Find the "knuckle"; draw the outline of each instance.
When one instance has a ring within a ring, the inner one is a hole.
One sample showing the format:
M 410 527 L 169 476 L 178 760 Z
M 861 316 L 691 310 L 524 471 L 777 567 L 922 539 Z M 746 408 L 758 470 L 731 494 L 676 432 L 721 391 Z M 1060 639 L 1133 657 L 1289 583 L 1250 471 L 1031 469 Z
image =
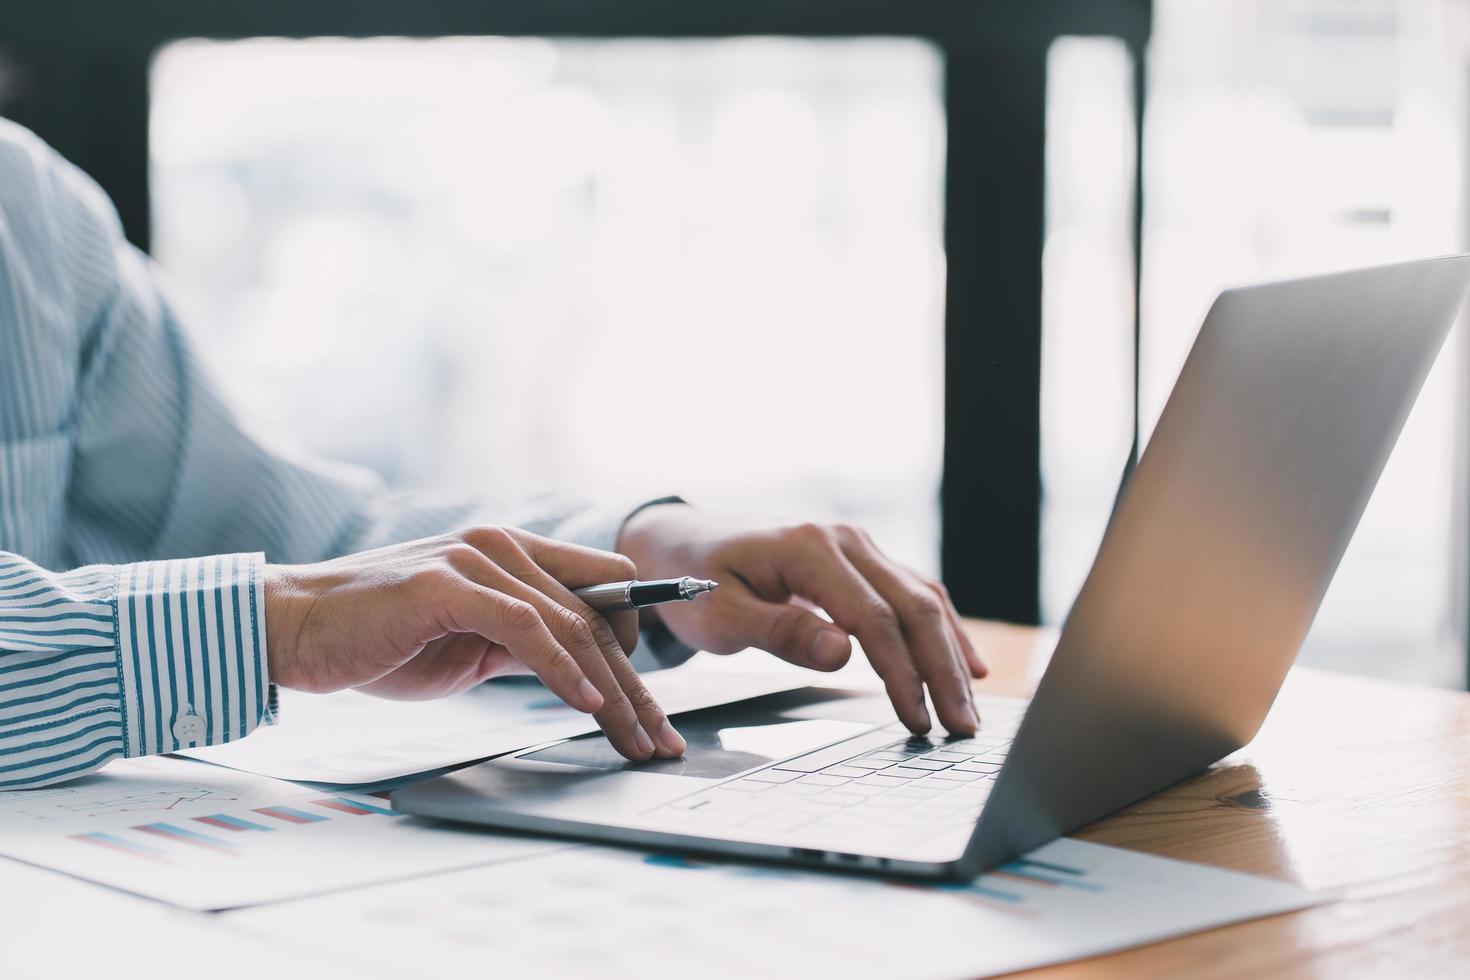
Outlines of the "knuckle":
M 590 616 L 584 618 L 584 623 L 590 628 L 593 638 L 598 646 L 604 649 L 611 649 L 621 651 L 622 647 L 612 626 L 601 616 L 594 613 Z
M 657 702 L 650 691 L 642 683 L 632 684 L 632 690 L 628 691 L 628 698 L 634 709 L 640 715 L 656 714 L 661 715 L 662 713 L 658 706 Z
M 880 597 L 874 596 L 865 600 L 861 615 L 869 623 L 875 628 L 886 633 L 899 633 L 900 627 L 898 616 L 890 605 Z
M 914 594 L 911 600 L 912 615 L 921 620 L 931 622 L 941 621 L 944 617 L 944 607 L 937 595 L 931 591 L 921 591 Z
M 509 628 L 518 632 L 528 632 L 540 626 L 542 622 L 539 614 L 533 605 L 520 599 L 506 598 L 503 611 L 504 619 L 506 624 Z
M 445 561 L 452 569 L 463 570 L 483 563 L 484 557 L 476 548 L 464 543 L 457 542 L 449 544 L 445 547 L 442 554 Z
M 573 612 L 568 611 L 563 619 L 563 628 L 569 641 L 576 646 L 584 648 L 596 645 L 594 632 L 585 619 Z
M 804 522 L 793 527 L 790 532 L 791 536 L 799 540 L 811 543 L 828 543 L 832 532 L 825 526 L 815 522 Z
M 503 527 L 492 525 L 478 525 L 461 532 L 461 539 L 465 544 L 480 552 L 495 554 L 503 553 L 517 547 L 514 537 Z

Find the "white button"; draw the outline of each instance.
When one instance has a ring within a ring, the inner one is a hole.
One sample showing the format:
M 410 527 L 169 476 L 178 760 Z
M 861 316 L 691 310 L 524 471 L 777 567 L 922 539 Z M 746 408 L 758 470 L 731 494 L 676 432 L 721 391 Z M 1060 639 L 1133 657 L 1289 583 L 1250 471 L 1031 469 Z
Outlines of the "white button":
M 202 741 L 205 735 L 206 728 L 204 720 L 197 714 L 189 713 L 181 716 L 175 721 L 172 727 L 172 734 L 177 742 L 187 744 Z

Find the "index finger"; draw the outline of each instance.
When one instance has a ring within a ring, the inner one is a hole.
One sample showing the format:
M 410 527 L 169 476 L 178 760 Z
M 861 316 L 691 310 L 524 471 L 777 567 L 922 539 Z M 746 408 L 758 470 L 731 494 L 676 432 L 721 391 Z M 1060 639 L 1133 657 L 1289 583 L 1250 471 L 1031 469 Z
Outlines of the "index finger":
M 857 569 L 834 542 L 824 538 L 825 546 L 801 549 L 795 558 L 783 571 L 783 577 L 792 592 L 819 605 L 832 617 L 834 623 L 857 637 L 874 669 L 880 677 L 900 719 L 915 734 L 925 734 L 932 728 L 923 686 L 904 636 L 898 614 Z
M 513 535 L 539 567 L 569 589 L 574 589 L 597 584 L 635 579 L 637 572 L 635 564 L 624 555 L 547 538 L 524 531 L 514 531 Z

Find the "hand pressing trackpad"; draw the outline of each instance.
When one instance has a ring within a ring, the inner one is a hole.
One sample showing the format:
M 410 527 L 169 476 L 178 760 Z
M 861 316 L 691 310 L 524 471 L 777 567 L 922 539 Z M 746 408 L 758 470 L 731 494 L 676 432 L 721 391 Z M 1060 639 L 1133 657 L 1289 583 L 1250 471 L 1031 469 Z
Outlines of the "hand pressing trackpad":
M 610 771 L 632 771 L 711 779 L 721 779 L 827 745 L 872 729 L 872 724 L 826 720 L 799 720 L 751 726 L 732 725 L 718 718 L 702 719 L 688 717 L 677 724 L 688 745 L 683 758 L 633 763 L 620 756 L 600 733 L 579 737 L 517 758 Z

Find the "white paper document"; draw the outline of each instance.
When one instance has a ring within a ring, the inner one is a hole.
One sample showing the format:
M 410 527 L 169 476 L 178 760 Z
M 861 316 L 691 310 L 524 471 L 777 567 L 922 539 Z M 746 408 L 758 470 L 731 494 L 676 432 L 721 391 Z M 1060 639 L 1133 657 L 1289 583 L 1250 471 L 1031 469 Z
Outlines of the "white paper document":
M 540 743 L 598 730 L 592 717 L 568 707 L 540 685 L 490 683 L 453 698 L 428 702 L 389 701 L 352 692 L 320 696 L 281 691 L 281 724 L 261 727 L 242 741 L 186 751 L 187 755 L 224 766 L 283 779 L 347 785 L 376 783 L 498 755 Z M 669 714 L 714 706 L 811 685 L 819 675 L 790 666 L 764 653 L 749 651 L 725 658 L 701 653 L 680 667 L 642 674 L 645 683 Z
M 667 977 L 821 976 L 915 978 L 993 975 L 1095 955 L 1242 920 L 1303 908 L 1319 900 L 1299 887 L 1271 880 L 1063 838 L 966 885 L 915 884 L 581 847 L 508 863 L 232 914 L 226 924 L 269 939 L 275 948 L 292 945 L 358 964 L 371 976 L 476 976 L 491 968 L 497 976 Z
M 113 762 L 95 775 L 46 789 L 0 793 L 0 854 L 194 910 L 213 910 L 296 897 L 549 851 L 563 845 L 432 825 L 392 813 L 386 799 L 376 795 L 324 791 L 182 759 L 150 758 Z

